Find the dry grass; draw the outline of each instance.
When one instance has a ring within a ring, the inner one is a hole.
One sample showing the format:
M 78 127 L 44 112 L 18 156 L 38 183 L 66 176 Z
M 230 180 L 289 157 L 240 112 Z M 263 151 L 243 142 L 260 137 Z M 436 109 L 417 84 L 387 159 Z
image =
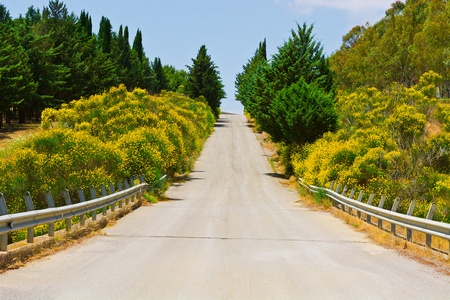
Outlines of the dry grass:
M 4 123 L 4 127 L 0 131 L 0 148 L 7 146 L 11 142 L 18 139 L 24 139 L 42 130 L 40 127 L 40 124 L 36 123 L 28 124 L 20 124 L 13 122 L 10 124 Z

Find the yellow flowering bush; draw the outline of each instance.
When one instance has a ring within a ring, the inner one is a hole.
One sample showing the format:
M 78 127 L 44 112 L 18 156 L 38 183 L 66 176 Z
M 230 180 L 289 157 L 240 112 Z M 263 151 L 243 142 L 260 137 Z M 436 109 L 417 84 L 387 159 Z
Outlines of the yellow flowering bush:
M 328 133 L 313 143 L 304 146 L 291 157 L 295 175 L 304 179 L 309 184 L 328 187 L 333 180 L 353 188 L 366 191 L 364 200 L 371 193 L 378 195 L 373 202 L 376 206 L 382 194 L 387 196 L 385 207 L 390 208 L 396 196 L 402 198 L 399 210 L 405 212 L 413 199 L 417 201 L 415 215 L 425 217 L 431 202 L 439 203 L 436 214 L 436 219 L 450 221 L 450 132 L 450 107 L 445 104 L 438 103 L 436 98 L 436 87 L 442 78 L 433 71 L 424 74 L 417 85 L 410 88 L 395 84 L 383 91 L 370 87 L 363 87 L 351 92 L 340 91 L 336 98 L 336 107 L 340 116 L 340 130 L 334 133 Z M 440 121 L 444 131 L 428 133 L 427 128 L 432 122 L 436 123 L 433 117 Z

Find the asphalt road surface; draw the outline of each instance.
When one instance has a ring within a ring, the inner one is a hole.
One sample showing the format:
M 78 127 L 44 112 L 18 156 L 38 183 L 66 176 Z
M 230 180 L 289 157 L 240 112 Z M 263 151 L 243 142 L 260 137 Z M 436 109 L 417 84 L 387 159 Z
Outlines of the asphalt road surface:
M 258 141 L 247 124 L 245 117 L 237 115 L 222 115 L 196 164 L 195 169 L 185 183 L 172 186 L 166 194 L 171 200 L 151 206 L 143 207 L 121 219 L 114 227 L 105 228 L 105 236 L 99 236 L 39 261 L 30 263 L 25 267 L 0 275 L 0 299 L 450 299 L 450 281 L 448 276 L 437 273 L 434 269 L 373 244 L 364 237 L 327 213 L 312 211 L 296 203 L 299 195 L 282 187 L 273 172 Z

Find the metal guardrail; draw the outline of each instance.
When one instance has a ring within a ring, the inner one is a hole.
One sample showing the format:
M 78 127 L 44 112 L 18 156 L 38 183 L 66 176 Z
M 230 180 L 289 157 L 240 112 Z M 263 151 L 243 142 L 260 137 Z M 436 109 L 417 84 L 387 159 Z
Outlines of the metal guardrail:
M 97 217 L 97 210 L 102 209 L 103 215 L 106 215 L 106 208 L 111 205 L 111 211 L 115 211 L 115 205 L 117 202 L 121 209 L 124 199 L 127 205 L 130 199 L 134 202 L 136 194 L 140 194 L 143 191 L 152 189 L 151 185 L 144 182 L 144 178 L 142 175 L 138 177 L 142 183 L 134 186 L 134 178 L 124 180 L 125 189 L 122 189 L 122 182 L 118 181 L 117 185 L 120 191 L 116 192 L 112 181 L 109 185 L 111 195 L 107 195 L 106 189 L 103 183 L 100 187 L 102 194 L 102 198 L 97 198 L 94 185 L 90 187 L 90 192 L 93 200 L 85 201 L 84 191 L 79 187 L 78 192 L 80 203 L 72 204 L 68 190 L 63 191 L 66 205 L 61 207 L 55 207 L 51 193 L 47 192 L 45 196 L 49 207 L 48 209 L 35 210 L 32 201 L 31 196 L 29 192 L 25 193 L 24 197 L 27 204 L 28 211 L 14 214 L 8 214 L 4 197 L 0 192 L 0 251 L 7 251 L 7 234 L 16 231 L 23 229 L 28 229 L 27 236 L 27 242 L 32 244 L 34 236 L 33 228 L 40 225 L 49 224 L 49 236 L 54 236 L 54 222 L 66 220 L 66 229 L 71 230 L 71 218 L 80 216 L 80 225 L 85 226 L 85 214 L 92 212 L 92 220 L 95 221 Z M 167 176 L 164 176 L 156 181 L 164 180 Z
M 343 193 L 339 194 L 340 185 L 338 185 L 335 191 L 332 190 L 334 182 L 331 185 L 329 189 L 318 187 L 306 184 L 301 178 L 298 182 L 312 192 L 317 194 L 320 190 L 324 191 L 326 196 L 334 201 L 334 207 L 341 206 L 343 211 L 347 209 L 350 214 L 354 209 L 357 213 L 357 217 L 361 218 L 361 213 L 365 213 L 367 217 L 366 221 L 371 223 L 371 217 L 378 218 L 378 227 L 382 228 L 382 222 L 385 221 L 391 223 L 391 227 L 390 232 L 396 235 L 396 224 L 407 229 L 406 241 L 412 241 L 412 231 L 418 231 L 426 234 L 426 246 L 431 248 L 431 237 L 434 236 L 448 240 L 450 245 L 450 224 L 431 220 L 433 216 L 437 204 L 431 203 L 426 219 L 412 216 L 416 201 L 412 201 L 406 215 L 401 213 L 396 212 L 398 207 L 399 199 L 396 199 L 391 210 L 383 209 L 385 197 L 382 197 L 377 208 L 371 205 L 374 195 L 371 194 L 367 203 L 361 203 L 364 191 L 361 191 L 357 200 L 352 199 L 355 193 L 354 189 L 350 192 L 350 197 L 346 197 L 345 194 L 348 190 L 344 187 Z M 450 246 L 448 255 L 450 255 Z

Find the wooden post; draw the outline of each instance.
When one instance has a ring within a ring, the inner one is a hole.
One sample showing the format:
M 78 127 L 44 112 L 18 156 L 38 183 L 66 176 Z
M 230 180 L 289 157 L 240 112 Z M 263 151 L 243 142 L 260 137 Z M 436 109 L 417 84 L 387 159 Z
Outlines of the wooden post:
M 28 192 L 25 192 L 24 196 L 26 203 L 28 212 L 29 211 L 33 211 L 35 210 L 32 200 L 30 192 L 26 191 Z M 27 243 L 33 243 L 34 239 L 34 226 L 33 226 L 27 229 Z
M 427 216 L 427 219 L 432 220 L 436 209 L 436 203 L 431 203 Z M 432 236 L 428 234 L 426 234 L 426 246 L 430 248 L 431 248 L 432 240 Z
M 80 203 L 85 202 L 85 196 L 82 188 L 80 186 L 77 191 L 78 191 L 79 199 L 80 199 Z M 81 216 L 80 214 L 80 225 L 83 226 L 85 225 L 85 215 L 84 212 Z
M 92 200 L 96 199 L 97 198 L 95 188 L 93 185 L 90 187 L 90 191 Z M 96 209 L 92 211 L 92 220 L 95 221 L 96 221 L 97 215 L 97 211 Z
M 9 214 L 8 213 L 5 198 L 4 200 L 4 196 L 1 192 L 0 195 L 0 216 L 5 215 Z M 7 251 L 8 236 L 7 234 L 4 234 L 0 235 L 0 251 Z
M 65 200 L 65 204 L 67 205 L 71 205 L 72 204 L 70 196 L 68 189 L 64 189 L 66 190 L 63 190 L 63 196 Z M 71 219 L 70 217 L 65 219 L 66 225 L 67 232 L 71 230 Z
M 412 215 L 415 208 L 416 202 L 415 200 L 412 200 L 409 207 L 407 214 L 411 216 Z M 412 230 L 407 228 L 407 235 L 406 237 L 407 241 L 412 241 Z
M 333 190 L 333 188 L 335 181 L 332 181 L 329 188 L 331 190 Z
M 51 191 L 47 191 L 45 194 L 46 200 L 49 208 L 54 208 L 55 206 L 54 201 L 52 196 Z M 48 236 L 49 236 L 53 237 L 55 232 L 54 222 L 50 223 L 49 224 L 49 229 Z

